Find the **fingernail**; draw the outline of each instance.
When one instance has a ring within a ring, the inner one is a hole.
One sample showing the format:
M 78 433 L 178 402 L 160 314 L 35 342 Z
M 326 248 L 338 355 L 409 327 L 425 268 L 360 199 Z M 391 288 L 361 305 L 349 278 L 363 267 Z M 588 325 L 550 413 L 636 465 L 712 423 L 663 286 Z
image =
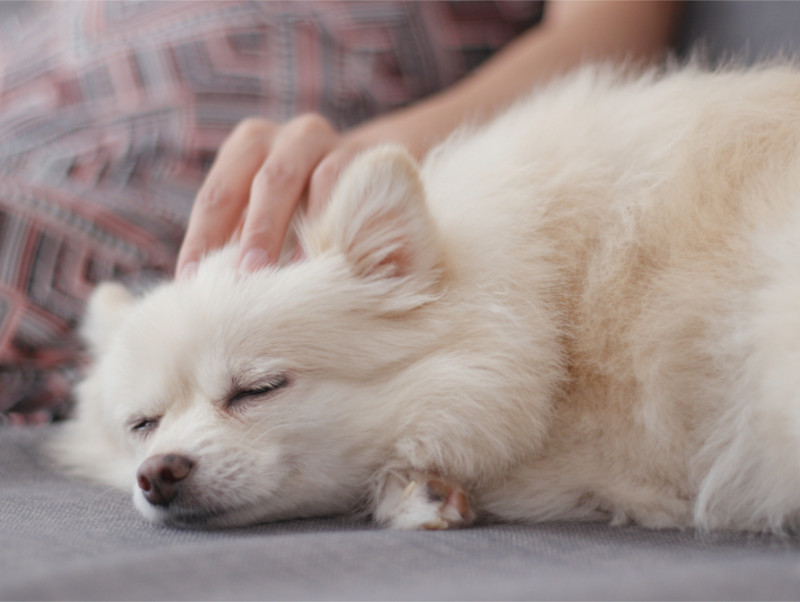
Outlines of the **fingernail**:
M 198 262 L 194 261 L 190 261 L 182 266 L 176 275 L 176 279 L 181 280 L 189 278 L 195 274 L 197 270 L 198 266 Z
M 240 269 L 246 272 L 254 272 L 267 266 L 271 265 L 270 256 L 264 249 L 254 248 L 247 251 L 240 261 L 239 266 Z

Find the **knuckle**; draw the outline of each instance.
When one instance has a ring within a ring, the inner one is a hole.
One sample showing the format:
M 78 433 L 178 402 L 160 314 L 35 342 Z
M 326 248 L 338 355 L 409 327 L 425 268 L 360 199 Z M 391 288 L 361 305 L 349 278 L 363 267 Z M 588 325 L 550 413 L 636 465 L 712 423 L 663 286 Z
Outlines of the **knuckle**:
M 259 118 L 246 118 L 240 122 L 235 128 L 232 137 L 248 139 L 260 139 L 266 136 L 268 136 L 272 128 L 270 122 Z
M 217 183 L 210 183 L 203 187 L 199 192 L 195 201 L 195 209 L 202 211 L 213 211 L 220 208 L 224 203 L 224 199 L 227 197 L 225 188 L 221 185 Z
M 253 246 L 263 246 L 264 241 L 270 241 L 274 238 L 274 234 L 276 230 L 276 224 L 269 216 L 259 216 L 258 220 L 253 220 L 244 227 L 242 233 L 242 247 Z
M 271 122 L 262 119 L 254 118 L 247 118 L 239 123 L 234 129 L 226 138 L 223 143 L 220 150 L 220 155 L 231 154 L 235 155 L 251 153 L 251 152 L 262 153 L 273 136 L 275 127 Z
M 328 120 L 322 116 L 316 113 L 306 113 L 295 118 L 292 123 L 293 129 L 295 129 L 298 135 L 302 136 L 317 135 L 326 135 L 334 132 L 333 128 Z
M 271 188 L 284 188 L 296 182 L 300 176 L 298 170 L 292 165 L 285 161 L 277 159 L 270 159 L 261 166 L 256 176 L 260 181 L 260 183 Z
M 268 215 L 260 215 L 255 219 L 250 220 L 243 228 L 241 236 L 241 248 L 257 247 L 267 249 L 274 249 L 277 241 L 282 240 L 282 232 L 281 223 L 275 219 L 275 216 Z

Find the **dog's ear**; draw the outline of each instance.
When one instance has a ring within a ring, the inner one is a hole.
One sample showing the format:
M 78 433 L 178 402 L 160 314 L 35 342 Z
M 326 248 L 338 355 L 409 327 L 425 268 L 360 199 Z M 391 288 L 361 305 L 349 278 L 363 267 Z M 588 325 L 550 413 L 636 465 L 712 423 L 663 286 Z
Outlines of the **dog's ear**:
M 402 147 L 384 146 L 366 152 L 355 159 L 342 175 L 333 192 L 327 210 L 305 237 L 306 252 L 312 257 L 333 247 L 346 256 L 357 276 L 384 278 L 435 276 L 442 259 L 435 227 L 427 208 L 424 191 L 417 164 Z
M 104 351 L 107 347 L 134 301 L 133 295 L 121 284 L 110 282 L 100 284 L 91 294 L 83 323 L 81 327 L 81 333 L 84 339 L 89 344 L 91 352 L 95 355 Z

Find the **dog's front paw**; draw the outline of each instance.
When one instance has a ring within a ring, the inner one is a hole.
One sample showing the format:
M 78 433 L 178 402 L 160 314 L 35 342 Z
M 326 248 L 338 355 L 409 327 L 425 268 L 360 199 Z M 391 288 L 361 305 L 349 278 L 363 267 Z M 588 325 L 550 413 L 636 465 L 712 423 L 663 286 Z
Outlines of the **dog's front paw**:
M 385 479 L 379 493 L 374 515 L 378 522 L 397 529 L 420 529 L 437 530 L 468 526 L 474 522 L 475 516 L 464 489 L 456 483 L 437 475 L 417 472 L 391 472 Z

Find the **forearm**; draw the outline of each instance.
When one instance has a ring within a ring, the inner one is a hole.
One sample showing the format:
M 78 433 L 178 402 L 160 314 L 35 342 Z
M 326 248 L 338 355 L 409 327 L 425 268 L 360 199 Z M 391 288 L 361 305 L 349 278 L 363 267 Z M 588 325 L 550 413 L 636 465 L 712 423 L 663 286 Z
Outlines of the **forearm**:
M 420 159 L 429 148 L 466 120 L 483 122 L 538 84 L 542 83 L 586 61 L 630 59 L 636 61 L 646 61 L 658 56 L 669 45 L 679 14 L 680 3 L 674 2 L 632 1 L 568 1 L 548 3 L 543 20 L 539 25 L 519 38 L 469 76 L 448 90 L 405 109 L 375 120 L 356 130 L 354 134 L 365 139 L 392 140 L 405 144 Z
M 291 218 L 302 196 L 308 198 L 307 213 L 313 217 L 323 208 L 339 175 L 359 152 L 370 146 L 391 142 L 404 145 L 419 159 L 464 121 L 483 122 L 538 84 L 587 60 L 616 59 L 627 56 L 641 59 L 653 56 L 668 45 L 677 16 L 677 5 L 670 2 L 619 2 L 612 0 L 574 1 L 548 3 L 543 22 L 450 89 L 407 108 L 370 121 L 350 132 L 338 133 L 321 116 L 303 115 L 283 125 L 260 119 L 244 121 L 223 145 L 196 201 L 178 262 L 183 274 L 190 274 L 207 250 L 219 247 L 232 237 L 240 223 L 240 267 L 249 272 L 277 262 Z

